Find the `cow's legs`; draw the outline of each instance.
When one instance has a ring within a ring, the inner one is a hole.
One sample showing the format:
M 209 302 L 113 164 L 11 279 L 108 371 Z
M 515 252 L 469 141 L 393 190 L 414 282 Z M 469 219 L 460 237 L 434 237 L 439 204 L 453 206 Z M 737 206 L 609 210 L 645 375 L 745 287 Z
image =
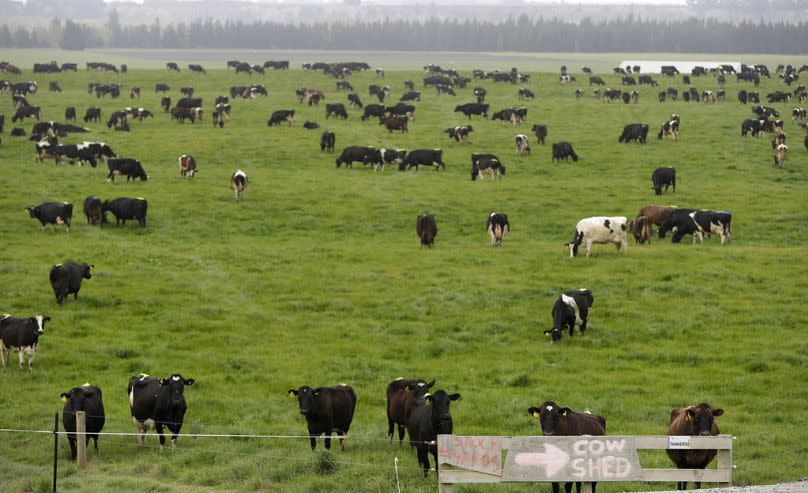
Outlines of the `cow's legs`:
M 392 444 L 392 440 L 394 432 L 395 424 L 391 417 L 388 416 L 388 445 Z
M 310 438 L 310 445 L 312 450 L 314 450 L 316 447 L 316 436 L 314 433 L 310 432 L 309 434 Z
M 161 423 L 157 423 L 156 426 L 156 431 L 158 435 L 161 451 L 165 443 L 165 437 L 163 429 L 163 424 Z
M 406 429 L 404 425 L 398 425 L 398 432 L 399 436 L 400 446 L 403 445 L 403 440 L 405 435 Z
M 345 442 L 347 438 L 347 430 L 338 430 L 338 438 L 340 443 L 340 447 L 343 452 L 345 449 Z
M 325 448 L 330 450 L 331 442 L 331 432 L 329 431 L 325 434 L 324 441 Z
M 586 248 L 586 256 L 589 257 L 591 256 L 591 241 L 587 240 L 585 250 Z
M 7 364 L 7 359 L 9 355 L 8 351 L 2 343 L 0 343 L 0 360 L 2 360 L 2 364 L 4 369 L 6 368 Z
M 138 445 L 143 446 L 145 442 L 145 426 L 136 419 L 138 418 L 132 417 L 135 430 L 137 434 Z
M 36 347 L 31 347 L 27 348 L 20 349 L 21 363 L 21 368 L 22 366 L 23 358 L 24 354 L 28 356 L 28 369 L 30 370 L 32 369 L 32 365 L 34 361 L 36 351 Z

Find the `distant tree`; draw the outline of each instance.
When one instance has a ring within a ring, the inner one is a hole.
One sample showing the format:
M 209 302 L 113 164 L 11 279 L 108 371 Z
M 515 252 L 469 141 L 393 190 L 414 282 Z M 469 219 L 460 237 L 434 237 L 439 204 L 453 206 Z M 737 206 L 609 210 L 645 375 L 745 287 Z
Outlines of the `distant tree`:
M 70 20 L 66 20 L 59 47 L 66 50 L 83 50 L 86 46 L 86 38 L 82 26 Z

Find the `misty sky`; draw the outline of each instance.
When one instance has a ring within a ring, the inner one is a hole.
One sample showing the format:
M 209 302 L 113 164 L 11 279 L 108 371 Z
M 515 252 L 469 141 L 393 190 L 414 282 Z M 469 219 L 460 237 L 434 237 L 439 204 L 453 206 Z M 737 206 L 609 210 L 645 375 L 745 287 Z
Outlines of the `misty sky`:
M 525 3 L 561 3 L 569 5 L 584 4 L 620 4 L 657 5 L 661 4 L 670 5 L 685 5 L 685 0 L 525 0 Z M 393 4 L 400 5 L 413 4 L 417 3 L 423 5 L 423 4 L 434 3 L 443 5 L 460 4 L 496 4 L 501 2 L 497 0 L 384 0 L 362 0 L 362 4 Z M 277 2 L 284 3 L 316 3 L 316 0 L 274 0 L 247 0 L 262 4 L 266 1 L 273 3 Z M 113 3 L 117 1 L 121 1 L 139 3 L 143 3 L 143 0 L 104 0 L 108 3 Z M 342 0 L 320 0 L 324 3 L 342 3 Z M 192 0 L 179 0 L 182 1 L 194 1 Z

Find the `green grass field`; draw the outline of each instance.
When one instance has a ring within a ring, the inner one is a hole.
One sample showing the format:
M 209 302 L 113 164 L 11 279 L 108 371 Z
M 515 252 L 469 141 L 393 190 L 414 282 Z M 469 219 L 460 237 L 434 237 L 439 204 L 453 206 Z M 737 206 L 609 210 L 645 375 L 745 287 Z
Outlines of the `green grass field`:
M 454 98 L 420 88 L 421 71 L 387 71 L 393 103 L 402 95 L 404 79 L 413 79 L 423 94 L 408 134 L 391 134 L 353 110 L 348 121 L 324 120 L 324 102 L 346 102 L 330 77 L 297 70 L 247 76 L 212 68 L 206 76 L 137 68 L 122 76 L 87 72 L 32 76 L 29 64 L 8 51 L 1 55 L 26 69 L 16 80 L 38 79 L 41 91 L 28 99 L 43 108 L 43 120 L 61 120 L 65 106 L 102 106 L 104 119 L 122 106 L 139 105 L 157 114 L 122 134 L 91 123 L 91 133 L 71 135 L 65 142 L 107 141 L 120 156 L 139 158 L 150 177 L 146 183 L 106 182 L 106 169 L 34 162 L 34 143 L 10 136 L 11 97 L 0 99 L 7 123 L 0 150 L 4 192 L 0 196 L 0 310 L 20 317 L 40 313 L 51 315 L 31 373 L 11 367 L 0 373 L 0 428 L 48 430 L 61 406 L 59 394 L 88 381 L 104 390 L 108 432 L 132 432 L 125 384 L 140 371 L 161 377 L 177 372 L 197 380 L 186 392 L 185 433 L 301 435 L 306 424 L 287 388 L 347 383 L 355 387 L 358 403 L 346 451 L 310 451 L 307 439 L 239 439 L 181 438 L 178 447 L 159 452 L 154 434 L 141 449 L 133 436 L 104 436 L 86 471 L 69 462 L 67 440 L 60 441 L 60 491 L 215 492 L 270 491 L 396 491 L 394 460 L 398 456 L 402 491 L 433 491 L 436 478 L 422 479 L 413 450 L 386 445 L 385 386 L 397 376 L 437 378 L 437 387 L 464 396 L 452 408 L 456 434 L 531 435 L 540 431 L 526 409 L 547 400 L 606 416 L 610 435 L 665 434 L 671 408 L 705 401 L 726 411 L 718 421 L 722 432 L 735 435 L 735 484 L 765 484 L 804 477 L 808 450 L 808 337 L 806 333 L 808 158 L 801 129 L 789 119 L 792 105 L 780 105 L 791 152 L 783 170 L 773 168 L 769 138 L 740 137 L 740 122 L 753 114 L 734 97 L 742 86 L 729 77 L 726 103 L 657 103 L 656 88 L 641 87 L 639 105 L 595 101 L 579 73 L 578 85 L 560 87 L 556 73 L 534 73 L 530 86 L 537 100 L 521 104 L 512 85 L 472 83 Z M 717 236 L 698 245 L 653 240 L 650 246 L 631 245 L 627 256 L 606 245 L 594 245 L 592 257 L 570 260 L 566 246 L 579 219 L 596 215 L 633 215 L 652 202 L 733 212 L 733 244 L 720 246 Z M 334 168 L 334 156 L 319 152 L 320 131 L 301 128 L 306 119 L 337 132 L 337 152 L 349 145 L 444 149 L 445 172 Z M 0 475 L 3 491 L 50 492 L 52 435 L 0 433 Z M 591 288 L 595 297 L 587 333 L 554 345 L 541 332 L 551 326 L 550 309 L 561 290 Z M 148 228 L 86 225 L 80 203 L 87 195 L 144 197 L 149 200 Z M 475 84 L 488 88 L 491 109 L 527 106 L 530 124 L 515 127 L 475 117 L 469 146 L 450 141 L 441 130 L 468 121 L 452 108 L 469 101 Z M 193 86 L 206 103 L 204 124 L 174 124 L 160 108 L 155 82 L 169 83 L 175 102 L 181 86 Z M 77 298 L 57 307 L 47 276 L 51 266 L 71 259 L 96 265 Z M 74 203 L 74 228 L 42 232 L 23 207 L 55 199 Z M 213 99 L 232 85 L 265 83 L 270 96 L 233 101 L 232 119 L 220 130 L 209 119 Z M 469 180 L 470 152 L 496 152 L 508 168 L 500 182 Z M 513 135 L 528 132 L 532 123 L 549 124 L 548 145 L 532 144 L 533 156 L 516 158 Z M 491 211 L 507 212 L 513 229 L 498 250 L 491 248 L 484 224 Z M 649 175 L 657 165 L 677 166 L 677 193 L 654 197 Z M 433 249 L 420 248 L 414 227 L 417 214 L 435 213 L 439 232 Z M 646 145 L 617 143 L 623 125 L 635 122 L 649 123 L 653 136 Z M 582 159 L 576 163 L 551 163 L 549 141 L 569 140 Z M 122 82 L 125 97 L 96 99 L 85 88 L 93 82 Z M 321 87 L 328 97 L 318 108 L 297 104 L 295 87 Z M 238 167 L 251 177 L 244 201 L 235 202 L 227 180 Z M 658 126 L 675 112 L 682 116 L 679 140 L 656 140 Z M 179 177 L 177 157 L 194 154 L 201 170 L 193 183 Z M 266 119 L 276 109 L 296 109 L 296 125 L 267 128 Z M 599 492 L 670 488 L 673 484 L 601 483 Z M 373 73 L 358 73 L 349 79 L 366 105 Z M 536 486 L 478 487 L 458 491 L 536 491 Z M 643 456 L 644 464 L 669 467 L 662 453 Z M 698 78 L 693 87 L 718 90 L 713 78 Z M 761 84 L 761 94 L 782 88 L 774 78 Z M 49 80 L 60 81 L 62 94 L 47 93 Z M 127 98 L 132 86 L 144 88 L 140 101 Z M 605 73 L 608 85 L 619 88 L 619 78 Z M 58 62 L 79 60 L 71 54 L 56 54 Z M 576 86 L 587 92 L 583 101 L 573 98 Z M 662 85 L 686 86 L 657 76 Z

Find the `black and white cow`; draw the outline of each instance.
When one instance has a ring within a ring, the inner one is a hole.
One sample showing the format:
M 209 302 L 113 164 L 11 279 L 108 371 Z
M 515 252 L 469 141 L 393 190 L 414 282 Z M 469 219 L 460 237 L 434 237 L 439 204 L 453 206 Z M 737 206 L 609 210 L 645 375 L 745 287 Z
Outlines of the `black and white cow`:
M 77 161 L 81 164 L 88 162 L 92 167 L 96 167 L 97 161 L 95 153 L 88 148 L 84 147 L 79 148 L 79 145 L 57 145 L 52 151 L 55 156 L 57 164 L 66 159 L 72 164 Z
M 354 107 L 363 108 L 363 104 L 360 99 L 357 93 L 350 93 L 347 97 L 349 107 L 353 108 Z
M 552 342 L 555 343 L 562 339 L 564 331 L 568 329 L 571 338 L 574 334 L 574 326 L 579 326 L 580 334 L 583 335 L 586 329 L 589 311 L 594 302 L 594 298 L 591 291 L 586 289 L 578 289 L 578 290 L 562 293 L 556 301 L 552 309 L 551 313 L 553 320 L 552 329 L 544 331 L 544 334 L 552 337 Z
M 530 149 L 528 136 L 523 134 L 518 134 L 515 138 L 515 146 L 518 157 L 519 156 L 531 155 L 531 149 Z
M 442 160 L 442 150 L 438 149 L 418 149 L 412 151 L 407 154 L 399 165 L 399 171 L 403 171 L 414 166 L 418 172 L 420 165 L 430 166 L 434 166 L 435 170 L 446 168 Z
M 466 126 L 457 126 L 448 128 L 444 130 L 444 133 L 447 133 L 449 137 L 454 139 L 458 142 L 463 143 L 469 143 L 469 133 L 475 130 L 473 128 L 470 124 Z
M 78 264 L 71 262 L 54 265 L 50 271 L 49 278 L 58 304 L 61 305 L 69 294 L 73 294 L 75 301 L 81 288 L 82 279 L 92 279 L 91 269 L 95 266 L 86 263 Z
M 486 223 L 486 229 L 488 232 L 491 239 L 491 247 L 499 247 L 506 233 L 510 232 L 510 226 L 507 214 L 496 212 L 492 212 L 488 217 Z
M 127 182 L 138 178 L 142 181 L 147 181 L 148 177 L 139 161 L 131 158 L 114 158 L 107 161 L 109 172 L 106 180 L 114 183 L 115 175 L 125 175 L 127 178 Z
M 322 133 L 320 140 L 320 147 L 322 152 L 334 152 L 335 145 L 336 139 L 334 131 L 326 131 Z
M 337 432 L 341 449 L 344 450 L 344 445 L 352 420 L 356 405 L 357 398 L 353 389 L 349 385 L 341 384 L 336 386 L 312 388 L 306 385 L 302 386 L 297 389 L 289 389 L 288 393 L 291 398 L 297 398 L 301 415 L 306 418 L 310 444 L 313 451 L 316 447 L 316 439 L 320 434 L 325 434 L 324 443 L 326 449 L 330 449 L 332 432 Z
M 197 166 L 194 156 L 184 154 L 179 157 L 178 161 L 181 178 L 182 177 L 188 176 L 189 180 L 192 180 L 197 172 Z
M 28 369 L 31 370 L 38 343 L 38 337 L 44 333 L 45 322 L 50 321 L 50 317 L 40 314 L 27 318 L 18 318 L 5 314 L 0 319 L 0 355 L 4 370 L 9 362 L 10 352 L 15 351 L 19 353 L 19 368 L 23 369 L 26 357 L 28 361 Z
M 633 123 L 625 126 L 623 132 L 618 138 L 618 142 L 623 142 L 638 141 L 642 144 L 645 144 L 647 137 L 649 126 L 646 124 Z
M 761 131 L 762 126 L 765 120 L 751 119 L 746 119 L 742 122 L 741 131 L 741 135 L 745 137 L 747 133 L 751 133 L 752 137 L 757 137 Z
M 362 121 L 366 121 L 369 117 L 377 117 L 381 118 L 385 116 L 385 106 L 380 104 L 369 104 L 364 107 L 364 111 L 362 117 L 361 116 Z
M 187 407 L 184 395 L 184 387 L 194 385 L 194 378 L 187 379 L 176 372 L 167 378 L 154 378 L 144 374 L 131 377 L 127 387 L 132 418 L 138 437 L 139 446 L 144 444 L 146 431 L 155 428 L 158 435 L 161 449 L 165 442 L 163 431 L 164 425 L 172 434 L 172 446 L 176 446 L 178 436 L 180 433 Z
M 71 106 L 70 106 L 65 109 L 65 113 L 64 115 L 65 121 L 76 121 L 77 116 L 76 115 L 76 111 L 75 107 Z
M 688 234 L 693 235 L 693 244 L 698 239 L 702 244 L 704 234 L 719 234 L 722 246 L 727 241 L 731 241 L 731 214 L 724 212 L 705 211 L 689 209 L 675 209 L 668 217 L 658 231 L 659 238 L 664 239 L 668 231 L 673 232 L 672 243 L 679 243 L 684 236 Z
M 623 248 L 624 253 L 628 254 L 627 229 L 627 217 L 611 217 L 597 216 L 583 219 L 577 223 L 573 241 L 567 244 L 570 252 L 570 258 L 574 258 L 578 253 L 579 247 L 584 243 L 587 257 L 591 256 L 591 245 L 594 243 L 614 243 L 618 251 Z
M 279 125 L 284 122 L 287 122 L 290 127 L 294 123 L 295 110 L 277 110 L 272 113 L 269 120 L 267 120 L 267 126 Z
M 481 181 L 487 173 L 491 176 L 492 180 L 496 180 L 506 173 L 506 167 L 495 157 L 482 157 L 474 158 L 473 156 L 472 161 L 471 178 L 474 182 L 478 177 Z
M 674 167 L 669 166 L 656 168 L 652 174 L 652 184 L 655 191 L 656 195 L 662 195 L 662 186 L 667 191 L 668 187 L 671 185 L 675 194 L 676 180 L 676 171 Z
M 111 200 L 105 200 L 102 204 L 102 212 L 105 217 L 107 211 L 112 212 L 116 219 L 116 225 L 120 225 L 121 221 L 125 227 L 126 220 L 131 219 L 137 220 L 141 228 L 145 228 L 146 224 L 146 219 L 148 207 L 148 200 L 141 198 L 132 198 L 122 197 Z
M 35 206 L 33 205 L 26 207 L 25 210 L 29 212 L 30 217 L 40 221 L 43 233 L 46 224 L 50 224 L 53 231 L 55 224 L 64 225 L 68 233 L 70 232 L 71 218 L 72 220 L 73 205 L 66 202 L 45 202 Z
M 676 140 L 679 131 L 680 119 L 678 115 L 674 115 L 671 119 L 663 123 L 657 136 L 661 140 L 665 137 L 670 137 L 674 140 Z
M 240 200 L 242 198 L 248 182 L 247 174 L 238 168 L 231 176 L 230 182 L 231 188 L 234 192 L 236 200 Z
M 85 141 L 76 146 L 79 151 L 87 150 L 98 160 L 103 161 L 108 159 L 118 157 L 108 144 L 101 142 L 89 142 Z
M 418 215 L 416 223 L 416 232 L 420 239 L 421 246 L 425 246 L 430 247 L 434 244 L 434 240 L 438 232 L 434 215 L 429 214 L 425 215 Z
M 479 115 L 487 118 L 490 105 L 486 103 L 467 103 L 465 104 L 456 106 L 453 112 L 461 112 L 465 115 L 471 120 L 471 115 Z
M 370 148 L 365 157 L 363 164 L 371 164 L 376 171 L 380 169 L 383 171 L 385 164 L 400 164 L 407 155 L 407 151 L 400 149 L 388 149 L 384 148 L 378 149 Z
M 806 117 L 806 109 L 804 108 L 794 108 L 792 111 L 792 119 L 794 123 L 802 122 Z
M 89 440 L 93 438 L 96 451 L 98 453 L 98 435 L 103 429 L 105 422 L 105 414 L 102 397 L 102 392 L 99 387 L 89 384 L 85 384 L 80 387 L 75 387 L 65 393 L 61 393 L 61 398 L 64 403 L 63 412 L 63 422 L 64 430 L 68 432 L 67 437 L 71 452 L 71 459 L 75 460 L 77 456 L 76 418 L 78 412 L 85 412 L 85 444 L 89 444 Z

